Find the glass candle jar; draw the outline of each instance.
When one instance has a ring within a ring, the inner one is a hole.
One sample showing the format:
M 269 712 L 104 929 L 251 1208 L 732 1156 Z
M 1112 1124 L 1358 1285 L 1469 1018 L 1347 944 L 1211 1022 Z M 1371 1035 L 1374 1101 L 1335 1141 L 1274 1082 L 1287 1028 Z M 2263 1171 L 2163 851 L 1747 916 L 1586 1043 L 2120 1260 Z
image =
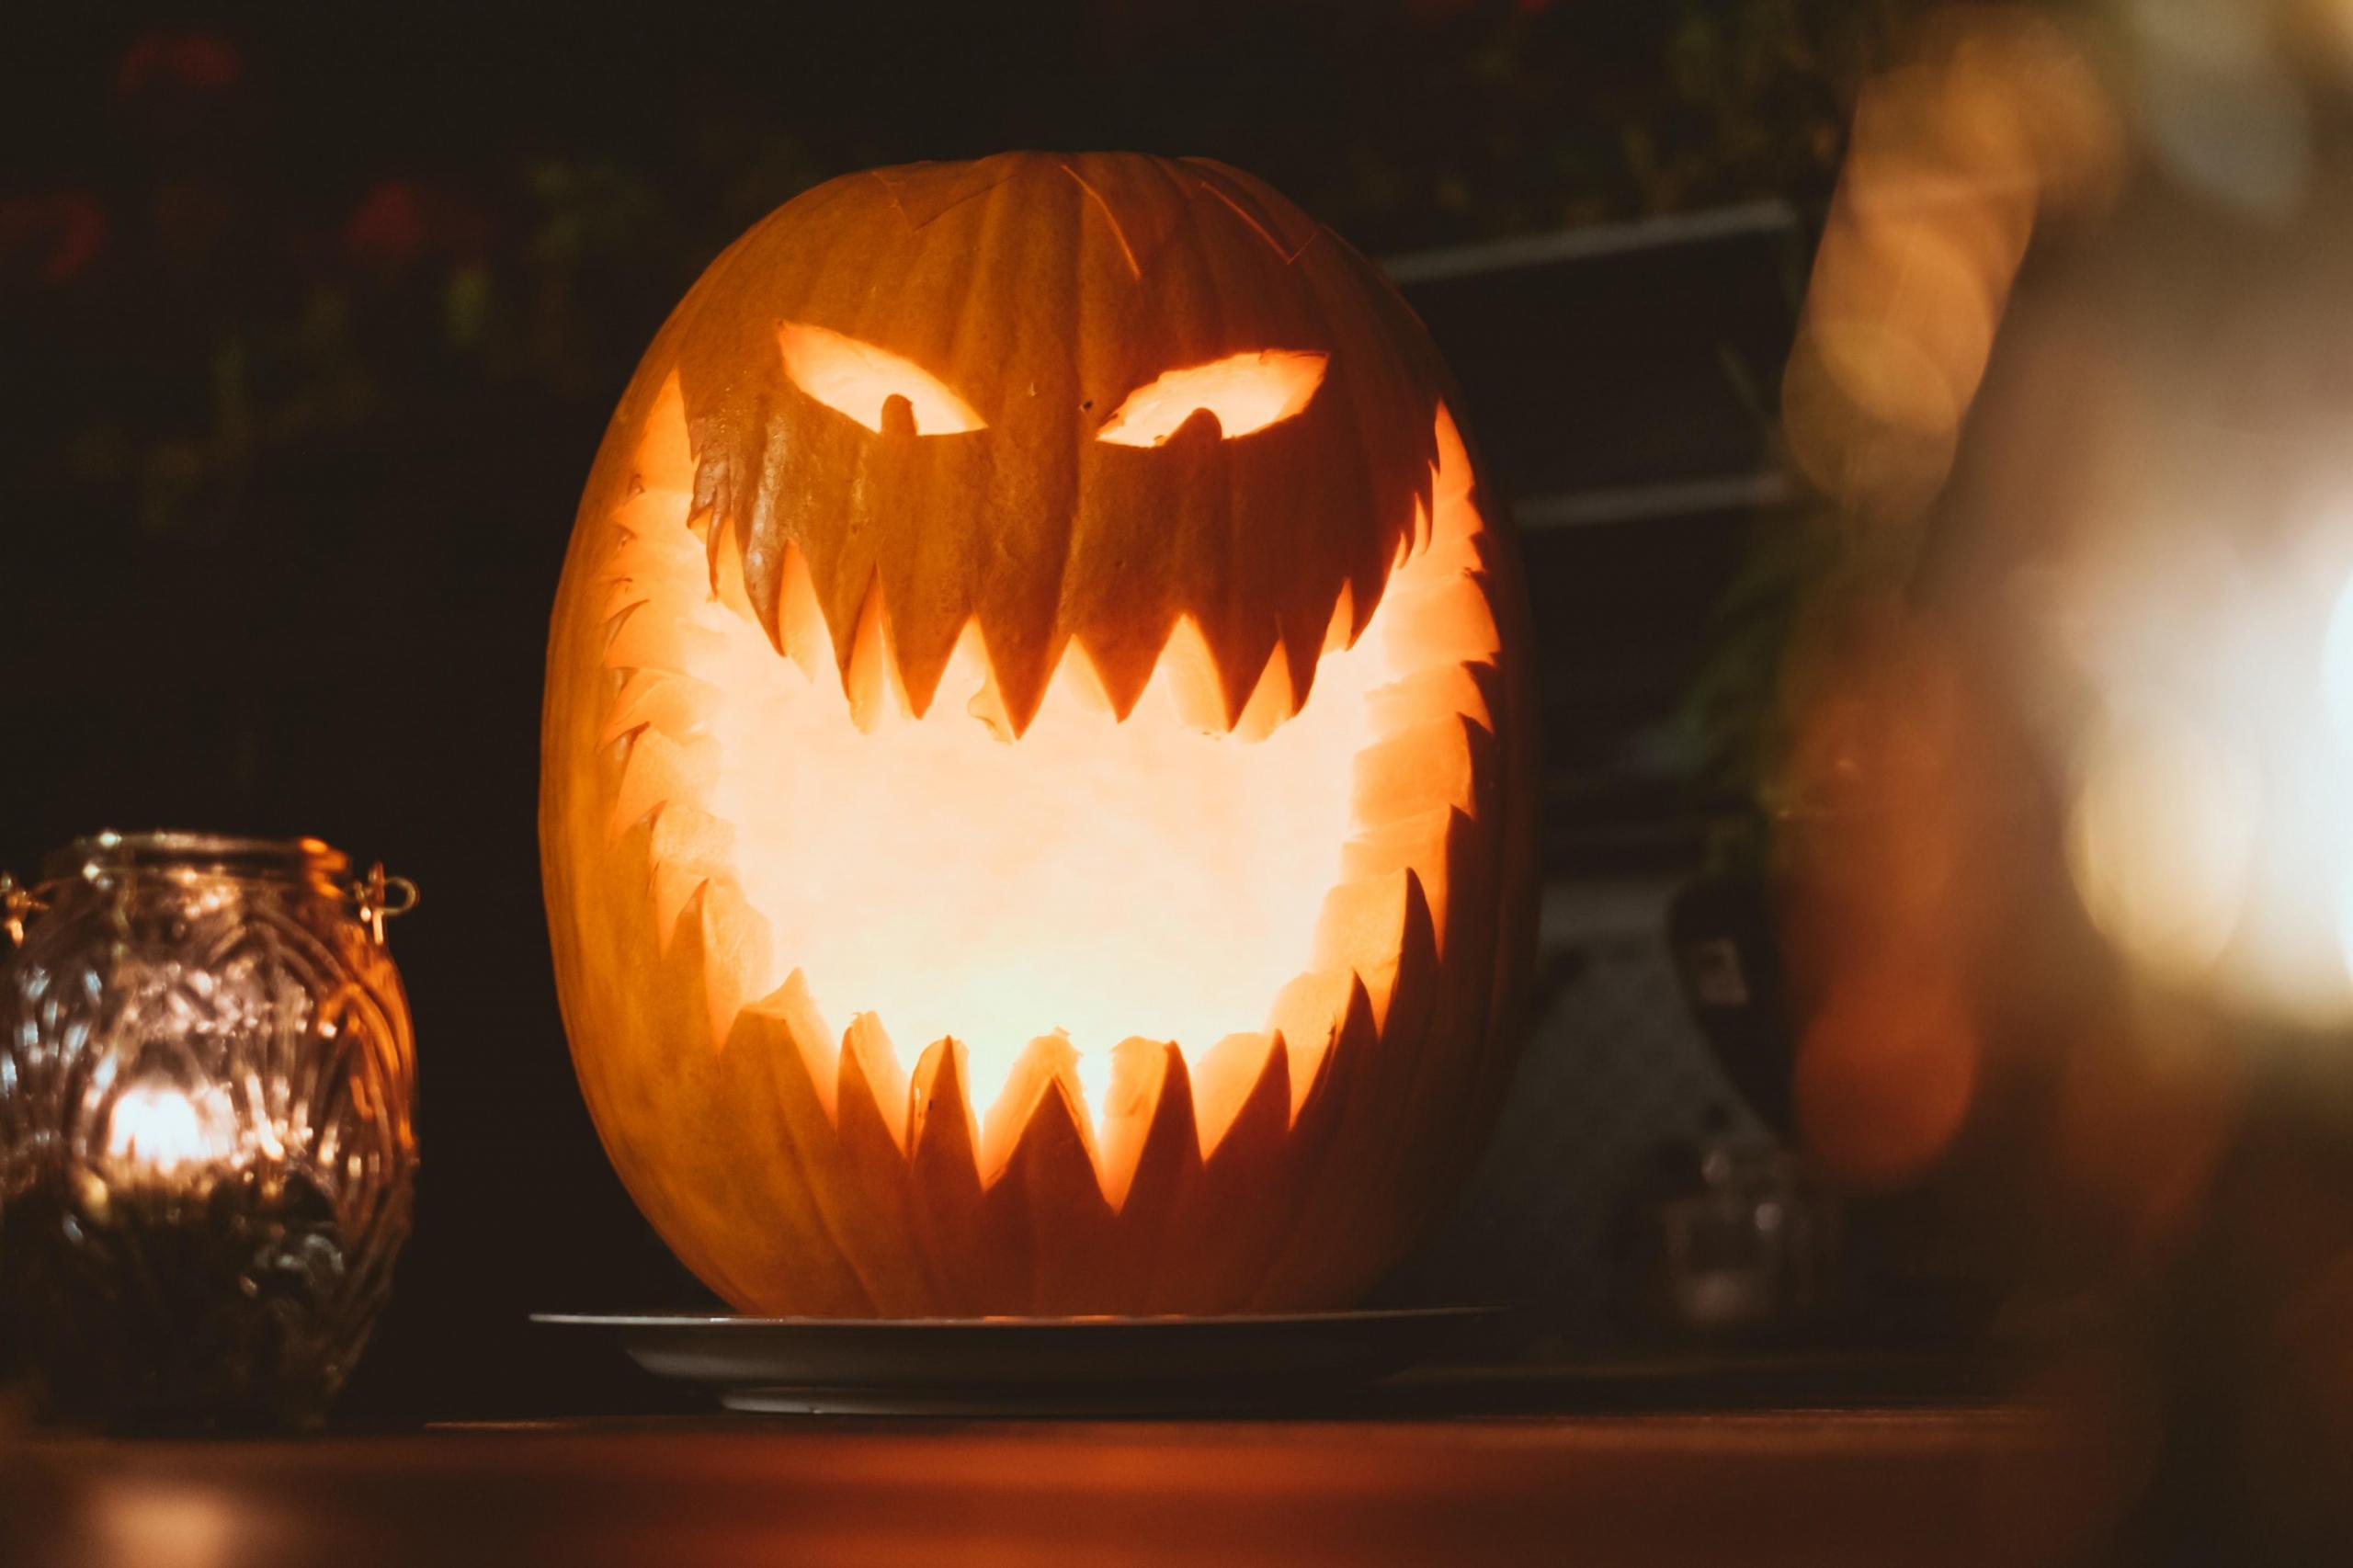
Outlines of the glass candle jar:
M 17 949 L 0 969 L 0 1358 L 15 1362 L 47 1415 L 81 1424 L 298 1426 L 316 1423 L 351 1368 L 388 1293 L 392 1262 L 407 1231 L 416 1156 L 412 1123 L 414 1047 L 404 995 L 384 943 L 383 920 L 414 903 L 415 887 L 381 873 L 354 880 L 345 857 L 322 843 L 157 833 L 94 835 L 57 851 L 32 889 L 0 886 L 0 915 Z

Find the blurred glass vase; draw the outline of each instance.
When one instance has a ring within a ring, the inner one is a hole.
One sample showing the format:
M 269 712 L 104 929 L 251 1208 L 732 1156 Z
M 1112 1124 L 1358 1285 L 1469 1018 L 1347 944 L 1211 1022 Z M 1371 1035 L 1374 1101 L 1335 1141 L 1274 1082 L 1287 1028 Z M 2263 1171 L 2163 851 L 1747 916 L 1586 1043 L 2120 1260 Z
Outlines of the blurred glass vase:
M 13 952 L 0 972 L 0 1354 L 25 1377 L 43 1415 L 79 1425 L 275 1427 L 316 1425 L 353 1365 L 387 1296 L 392 1263 L 408 1228 L 416 1153 L 412 1126 L 414 1050 L 405 997 L 383 940 L 383 921 L 414 903 L 415 887 L 376 869 L 354 880 L 345 857 L 319 842 L 160 833 L 93 835 L 58 850 L 30 890 L 0 881 Z

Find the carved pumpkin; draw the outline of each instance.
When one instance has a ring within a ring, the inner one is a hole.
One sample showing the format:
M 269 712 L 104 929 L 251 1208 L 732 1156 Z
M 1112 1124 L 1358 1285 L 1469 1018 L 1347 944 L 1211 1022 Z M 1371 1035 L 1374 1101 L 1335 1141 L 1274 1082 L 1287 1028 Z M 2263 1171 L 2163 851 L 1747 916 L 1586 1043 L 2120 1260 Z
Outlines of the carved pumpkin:
M 1531 919 L 1530 710 L 1518 669 L 1524 615 L 1513 559 L 1446 402 L 1443 371 L 1417 321 L 1362 258 L 1256 180 L 1210 162 L 1020 153 L 837 178 L 781 208 L 718 257 L 657 336 L 616 414 L 583 498 L 554 617 L 544 730 L 543 858 L 560 995 L 586 1103 L 628 1189 L 687 1264 L 744 1310 L 815 1315 L 1222 1311 L 1346 1304 L 1397 1256 L 1460 1176 L 1503 1087 Z

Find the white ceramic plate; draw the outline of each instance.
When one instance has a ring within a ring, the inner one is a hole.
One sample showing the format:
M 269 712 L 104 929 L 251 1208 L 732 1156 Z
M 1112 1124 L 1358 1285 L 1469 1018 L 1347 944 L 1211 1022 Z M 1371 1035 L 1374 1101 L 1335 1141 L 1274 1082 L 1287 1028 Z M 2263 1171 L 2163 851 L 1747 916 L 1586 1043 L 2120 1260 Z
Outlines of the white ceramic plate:
M 1499 1309 L 1467 1307 L 1267 1315 L 881 1320 L 801 1319 L 688 1314 L 533 1314 L 532 1322 L 606 1334 L 649 1372 L 706 1386 L 730 1409 L 759 1412 L 1128 1414 L 1245 1410 L 1302 1403 L 1361 1386 L 1427 1358 L 1454 1334 L 1499 1314 Z

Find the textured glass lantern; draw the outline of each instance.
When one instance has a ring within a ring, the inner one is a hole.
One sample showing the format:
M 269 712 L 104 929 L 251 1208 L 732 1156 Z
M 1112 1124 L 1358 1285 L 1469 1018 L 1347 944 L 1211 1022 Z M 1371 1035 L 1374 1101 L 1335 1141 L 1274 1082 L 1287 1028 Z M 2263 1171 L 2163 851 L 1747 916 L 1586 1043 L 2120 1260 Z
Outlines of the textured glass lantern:
M 414 886 L 374 872 L 354 881 L 345 857 L 322 843 L 161 833 L 94 835 L 57 851 L 32 890 L 6 888 L 8 933 L 19 945 L 0 973 L 0 1292 L 8 1346 L 50 1415 L 108 1424 L 303 1425 L 317 1420 L 350 1369 L 383 1302 L 408 1219 L 416 1152 L 411 1123 L 415 1058 L 405 997 L 383 941 L 383 919 L 414 903 Z

